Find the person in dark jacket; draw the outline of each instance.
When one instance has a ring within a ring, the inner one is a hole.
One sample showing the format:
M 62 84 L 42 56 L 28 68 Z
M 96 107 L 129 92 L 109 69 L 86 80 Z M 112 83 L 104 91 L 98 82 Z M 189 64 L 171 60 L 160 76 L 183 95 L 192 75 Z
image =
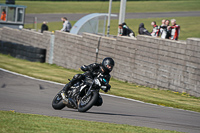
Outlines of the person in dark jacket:
M 171 35 L 171 29 L 167 29 L 167 28 L 169 25 L 170 21 L 169 20 L 165 20 L 164 24 L 162 20 L 162 24 L 159 28 L 159 33 L 160 31 L 161 38 L 165 39 L 169 39 L 169 38 Z
M 140 35 L 146 35 L 151 36 L 151 32 L 150 34 L 147 29 L 144 27 L 144 23 L 140 23 L 139 27 L 138 32 Z
M 135 33 L 127 26 L 125 22 L 121 24 L 119 24 L 118 28 L 120 29 L 120 33 L 119 36 L 124 36 L 135 37 Z
M 111 77 L 109 73 L 111 72 L 115 64 L 113 59 L 109 57 L 106 58 L 104 58 L 101 64 L 94 63 L 87 66 L 85 65 L 81 66 L 81 70 L 85 72 L 84 74 L 76 74 L 71 81 L 67 84 L 66 84 L 61 93 L 62 96 L 64 100 L 63 102 L 64 104 L 66 100 L 67 102 L 66 95 L 66 94 L 69 88 L 79 81 L 84 80 L 86 76 L 93 79 L 98 76 L 101 80 L 100 81 L 102 82 L 101 85 L 101 89 L 105 92 L 107 92 L 112 87 L 109 85 L 110 77 Z M 103 102 L 103 101 L 100 95 L 99 96 L 98 102 L 94 105 L 98 106 L 101 106 Z M 106 84 L 104 83 L 103 82 L 106 82 Z
M 43 33 L 43 31 L 48 31 L 48 29 L 47 22 L 44 21 L 41 27 L 41 33 Z
M 170 22 L 171 21 L 167 20 L 165 21 L 166 29 L 167 32 L 166 39 L 171 39 L 171 29 L 170 28 L 168 29 L 167 27 L 169 26 Z

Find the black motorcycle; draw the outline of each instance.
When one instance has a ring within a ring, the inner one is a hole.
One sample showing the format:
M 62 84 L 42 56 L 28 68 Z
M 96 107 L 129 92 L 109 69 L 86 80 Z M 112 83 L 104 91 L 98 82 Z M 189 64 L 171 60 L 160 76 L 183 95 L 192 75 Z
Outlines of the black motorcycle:
M 98 102 L 99 95 L 99 91 L 100 89 L 104 90 L 106 86 L 107 82 L 101 75 L 100 73 L 96 78 L 92 79 L 91 77 L 85 77 L 84 80 L 78 81 L 70 88 L 68 90 L 66 94 L 66 96 L 67 102 L 63 100 L 62 96 L 61 95 L 62 90 L 55 96 L 52 102 L 52 107 L 57 110 L 61 110 L 62 109 L 66 106 L 69 108 L 78 109 L 79 112 L 85 112 L 88 110 Z

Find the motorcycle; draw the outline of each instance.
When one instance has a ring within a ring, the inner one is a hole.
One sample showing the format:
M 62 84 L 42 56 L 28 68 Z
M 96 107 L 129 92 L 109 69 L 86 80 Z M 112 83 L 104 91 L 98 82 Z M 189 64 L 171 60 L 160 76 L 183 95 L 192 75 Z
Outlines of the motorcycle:
M 64 100 L 61 94 L 62 90 L 59 92 L 57 94 L 54 98 L 52 102 L 52 107 L 57 110 L 61 110 L 62 109 L 66 106 L 69 108 L 78 109 L 79 112 L 85 112 L 87 111 L 98 102 L 100 88 L 101 89 L 105 91 L 107 83 L 106 79 L 105 79 L 99 74 L 96 78 L 92 79 L 91 77 L 86 77 L 82 80 L 81 81 L 77 81 L 74 85 L 67 90 L 66 95 L 67 102 L 65 101 Z

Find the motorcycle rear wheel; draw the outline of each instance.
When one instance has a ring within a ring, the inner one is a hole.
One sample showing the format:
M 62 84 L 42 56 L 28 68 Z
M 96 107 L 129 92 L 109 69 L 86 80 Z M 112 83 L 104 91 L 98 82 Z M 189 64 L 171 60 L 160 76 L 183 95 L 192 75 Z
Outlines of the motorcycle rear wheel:
M 81 112 L 86 112 L 88 110 L 97 102 L 98 98 L 98 92 L 96 91 L 92 91 L 90 95 L 86 97 L 85 96 L 80 99 L 78 103 L 78 111 Z
M 64 108 L 65 106 L 65 104 L 63 102 L 62 96 L 60 95 L 61 91 L 58 93 L 57 94 L 54 98 L 52 102 L 52 107 L 57 110 L 60 110 Z

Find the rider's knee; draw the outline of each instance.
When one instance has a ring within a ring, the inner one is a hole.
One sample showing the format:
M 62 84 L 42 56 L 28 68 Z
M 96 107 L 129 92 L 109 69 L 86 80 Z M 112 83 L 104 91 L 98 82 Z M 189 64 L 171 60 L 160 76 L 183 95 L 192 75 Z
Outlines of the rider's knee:
M 99 97 L 97 101 L 94 105 L 97 106 L 101 106 L 103 104 L 103 100 L 99 94 Z

